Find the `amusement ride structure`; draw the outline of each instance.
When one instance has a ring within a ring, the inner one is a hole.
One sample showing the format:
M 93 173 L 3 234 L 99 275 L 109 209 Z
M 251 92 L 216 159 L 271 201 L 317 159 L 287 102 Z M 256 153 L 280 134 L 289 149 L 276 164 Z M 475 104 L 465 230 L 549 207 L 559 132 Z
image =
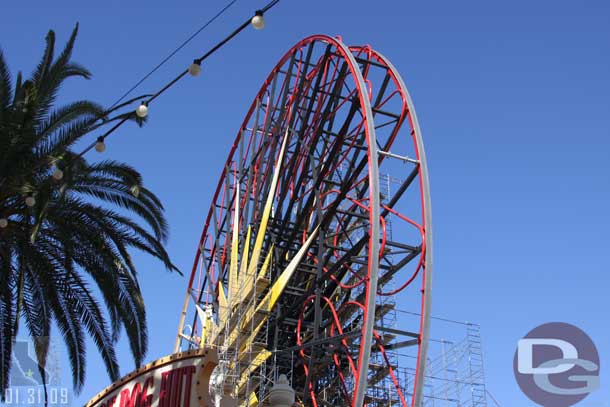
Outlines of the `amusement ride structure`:
M 179 323 L 174 352 L 213 348 L 218 354 L 218 365 L 210 377 L 211 393 L 220 406 L 228 400 L 239 406 L 269 405 L 269 393 L 280 376 L 287 376 L 299 406 L 422 406 L 430 319 L 432 259 L 430 196 L 422 136 L 413 104 L 402 78 L 390 61 L 369 46 L 346 46 L 339 37 L 316 35 L 301 40 L 280 59 L 257 93 L 236 136 L 214 193 L 197 251 Z M 397 302 L 417 315 L 417 319 L 388 322 Z M 390 355 L 400 349 L 415 355 L 410 359 L 396 359 Z M 409 378 L 399 376 L 406 363 L 411 373 Z

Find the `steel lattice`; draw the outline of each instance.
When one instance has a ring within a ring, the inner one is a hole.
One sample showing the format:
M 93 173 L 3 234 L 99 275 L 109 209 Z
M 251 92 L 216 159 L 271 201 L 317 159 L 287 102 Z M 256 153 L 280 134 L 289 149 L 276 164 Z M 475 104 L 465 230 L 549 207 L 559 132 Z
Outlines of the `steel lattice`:
M 200 241 L 180 323 L 176 349 L 217 346 L 224 362 L 216 375 L 218 391 L 234 397 L 241 406 L 262 404 L 272 380 L 280 373 L 288 373 L 301 405 L 332 406 L 420 405 L 424 362 L 426 357 L 431 279 L 431 244 L 429 190 L 423 145 L 414 109 L 402 78 L 388 61 L 369 47 L 346 47 L 340 39 L 317 35 L 300 41 L 279 61 L 257 94 L 233 144 L 215 192 Z M 382 319 L 396 296 L 421 310 L 422 320 L 412 326 L 385 327 Z M 407 389 L 396 376 L 394 363 L 387 357 L 387 349 L 416 348 L 416 374 Z M 391 384 L 387 400 L 380 400 L 367 391 L 382 379 Z M 380 174 L 389 173 L 401 180 L 394 190 L 380 190 Z

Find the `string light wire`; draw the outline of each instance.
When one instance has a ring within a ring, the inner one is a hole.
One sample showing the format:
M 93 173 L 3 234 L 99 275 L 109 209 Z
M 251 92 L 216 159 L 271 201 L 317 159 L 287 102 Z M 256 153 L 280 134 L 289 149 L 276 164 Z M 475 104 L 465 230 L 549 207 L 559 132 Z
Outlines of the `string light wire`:
M 253 18 L 257 17 L 261 17 L 269 10 L 279 3 L 280 0 L 273 0 L 257 11 L 249 18 L 240 25 L 235 30 L 200 57 L 195 59 L 193 63 L 199 65 L 216 52 L 253 22 Z M 238 0 L 232 0 L 231 2 L 179 46 L 174 51 L 122 96 L 113 105 L 109 110 L 114 108 L 127 96 L 174 55 L 200 33 L 207 26 L 226 11 L 226 10 Z M 138 109 L 143 106 L 146 107 L 145 111 L 147 112 L 149 104 L 174 85 L 181 79 L 189 73 L 189 69 L 186 68 L 154 94 L 148 96 L 142 103 Z M 130 115 L 126 115 L 113 126 L 84 149 L 78 156 L 82 156 L 95 147 L 98 143 L 102 142 L 119 128 L 126 122 L 132 118 Z
M 259 10 L 230 34 L 200 57 L 194 60 L 193 64 L 178 75 L 154 94 L 142 95 L 145 99 L 136 110 L 136 114 L 141 120 L 148 114 L 148 105 L 168 89 L 174 85 L 189 72 L 194 76 L 198 75 L 201 70 L 193 69 L 193 65 L 199 66 L 206 59 L 212 55 L 233 38 L 251 24 L 257 29 L 262 29 L 264 25 L 263 14 L 278 4 L 280 0 L 271 0 L 266 6 Z M 155 72 L 168 61 L 214 21 L 227 11 L 238 0 L 231 0 L 228 4 L 176 48 L 156 66 L 126 92 L 106 110 L 99 116 L 91 120 L 91 125 L 113 112 L 132 103 L 140 97 L 134 98 L 120 104 L 123 100 Z M 94 128 L 100 127 L 113 121 L 118 120 L 113 126 L 85 148 L 78 156 L 81 157 L 88 152 L 93 149 L 101 153 L 106 150 L 105 139 L 133 117 L 130 113 L 117 116 L 110 120 L 94 126 Z M 60 159 L 56 164 L 52 176 L 57 181 L 61 180 L 64 174 L 63 165 Z M 35 198 L 30 195 L 25 198 L 26 205 L 30 207 L 35 205 Z M 0 228 L 6 228 L 8 224 L 8 219 L 0 217 Z
M 166 63 L 197 36 L 212 23 L 226 12 L 229 8 L 235 4 L 238 0 L 232 0 L 215 15 L 206 22 L 162 60 L 150 71 L 130 88 L 110 106 L 110 110 L 116 106 L 136 89 L 153 74 Z

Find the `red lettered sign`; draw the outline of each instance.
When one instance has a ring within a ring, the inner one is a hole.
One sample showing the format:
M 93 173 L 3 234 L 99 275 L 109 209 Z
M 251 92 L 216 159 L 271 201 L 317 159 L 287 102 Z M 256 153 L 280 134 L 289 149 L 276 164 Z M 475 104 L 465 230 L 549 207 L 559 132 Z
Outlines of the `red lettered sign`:
M 209 382 L 212 371 L 218 363 L 216 351 L 209 349 L 201 349 L 175 354 L 162 358 L 135 371 L 114 383 L 96 396 L 85 407 L 188 407 L 213 406 L 212 400 L 209 394 Z

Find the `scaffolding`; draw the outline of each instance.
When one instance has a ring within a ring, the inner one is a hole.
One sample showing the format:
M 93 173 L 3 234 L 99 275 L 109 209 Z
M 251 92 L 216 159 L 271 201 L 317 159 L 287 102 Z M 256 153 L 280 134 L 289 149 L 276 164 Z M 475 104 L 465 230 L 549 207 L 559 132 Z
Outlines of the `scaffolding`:
M 442 325 L 452 325 L 451 330 L 459 340 L 437 339 L 431 338 L 431 349 L 426 368 L 424 400 L 422 407 L 488 407 L 482 343 L 480 326 L 473 323 L 455 321 L 433 317 L 433 328 Z M 388 390 L 390 377 L 386 376 L 380 380 L 369 382 L 369 393 L 371 405 L 380 407 L 385 406 L 400 406 L 399 400 L 392 399 Z M 416 357 L 409 354 L 397 352 L 387 352 L 396 364 L 395 373 L 401 387 L 405 392 L 412 387 L 412 381 L 415 377 L 415 371 L 411 368 L 400 367 L 400 361 Z M 403 315 L 417 315 L 416 313 L 400 310 L 396 310 L 392 312 Z
M 457 341 L 445 339 L 430 339 L 431 343 L 426 367 L 424 401 L 422 407 L 487 407 L 487 393 L 485 379 L 483 352 L 480 325 L 433 317 L 433 332 L 437 330 L 447 336 L 458 339 Z M 415 376 L 415 369 L 405 367 L 413 364 L 409 359 L 415 359 L 416 355 L 404 353 L 408 348 L 400 345 L 408 344 L 410 338 L 404 338 L 404 333 L 397 326 L 398 322 L 406 317 L 420 317 L 417 313 L 397 309 L 394 296 L 381 296 L 378 302 L 376 314 L 377 322 L 377 330 L 381 333 L 386 349 L 386 356 L 390 363 L 385 365 L 380 352 L 373 353 L 371 360 L 373 374 L 369 378 L 368 405 L 378 407 L 402 406 L 401 402 L 391 390 L 394 380 L 398 382 L 405 396 L 410 398 L 409 389 L 413 387 Z M 404 181 L 388 174 L 380 174 L 380 197 L 383 204 L 395 191 Z M 392 235 L 392 217 L 387 217 L 386 224 L 388 235 Z M 387 366 L 391 366 L 395 377 L 391 377 Z M 386 288 L 392 290 L 393 282 L 387 282 Z
M 444 339 L 431 339 L 434 349 L 427 363 L 425 378 L 423 407 L 488 407 L 481 336 L 479 325 L 465 322 L 450 321 L 451 324 L 457 324 L 456 334 L 462 337 L 456 342 Z M 379 370 L 379 374 L 370 376 L 367 402 L 367 406 L 384 407 L 402 406 L 401 401 L 388 389 L 392 389 L 392 379 L 386 370 Z M 412 387 L 415 376 L 415 369 L 401 367 L 401 360 L 414 358 L 414 355 L 398 352 L 387 351 L 396 379 L 406 396 L 411 397 L 407 390 Z M 406 314 L 413 315 L 414 313 L 398 310 L 394 310 L 388 314 Z M 382 366 L 378 359 L 372 359 L 372 364 Z M 435 323 L 443 323 L 449 320 L 437 318 Z
M 242 407 L 265 406 L 267 397 L 273 384 L 281 374 L 285 374 L 291 383 L 300 380 L 306 358 L 330 359 L 340 345 L 339 340 L 325 341 L 314 338 L 312 322 L 307 322 L 305 342 L 307 347 L 285 348 L 286 338 L 294 338 L 297 321 L 285 319 L 279 324 L 276 319 L 285 303 L 280 303 L 274 314 L 260 309 L 260 304 L 280 266 L 276 246 L 260 252 L 260 268 L 234 286 L 226 282 L 227 296 L 216 303 L 206 300 L 211 293 L 192 292 L 193 298 L 199 298 L 201 328 L 185 337 L 193 345 L 214 347 L 218 350 L 220 363 L 212 379 L 212 391 L 219 405 L 223 397 L 230 396 Z M 433 329 L 441 332 L 443 337 L 461 338 L 457 341 L 445 339 L 431 339 L 426 366 L 423 407 L 487 407 L 484 368 L 480 329 L 478 325 L 433 317 Z M 398 309 L 395 296 L 378 296 L 374 315 L 376 336 L 368 368 L 368 384 L 365 402 L 368 407 L 387 407 L 411 405 L 416 374 L 415 365 L 418 335 L 400 327 L 407 325 L 407 317 L 419 321 L 421 314 Z M 346 373 L 345 360 L 338 364 L 330 363 L 316 383 L 320 399 L 336 406 L 345 403 L 337 378 Z M 380 197 L 383 204 L 404 181 L 386 174 L 380 176 Z M 247 253 L 255 244 L 256 237 L 250 227 L 243 229 L 238 238 L 240 253 Z M 357 330 L 360 322 L 355 311 L 352 317 L 348 312 L 342 315 L 343 331 Z M 297 273 L 315 274 L 318 265 L 311 259 L 305 259 L 298 266 Z M 389 279 L 379 282 L 384 291 L 394 291 L 394 281 Z M 386 229 L 391 241 L 392 214 L 386 217 Z M 354 380 L 348 377 L 342 384 L 349 390 L 354 388 Z M 287 285 L 286 292 L 298 295 L 300 287 Z M 385 258 L 390 262 L 394 261 L 392 251 L 386 251 Z M 236 263 L 232 266 L 246 273 L 246 266 Z M 352 236 L 356 236 L 363 231 L 352 231 Z M 326 331 L 322 338 L 332 337 Z M 357 352 L 357 342 L 352 351 Z M 348 286 L 355 281 L 347 280 Z
M 488 407 L 485 379 L 484 359 L 480 325 L 433 317 L 433 330 L 441 331 L 445 337 L 450 336 L 458 339 L 432 339 L 425 375 L 423 407 Z M 271 336 L 269 330 L 269 318 L 265 318 L 264 327 L 258 331 L 256 338 L 246 350 L 242 348 L 239 339 L 229 345 L 229 335 L 220 336 L 217 342 L 220 359 L 220 365 L 212 381 L 213 391 L 219 401 L 223 395 L 229 394 L 237 400 L 239 406 L 266 406 L 265 398 L 280 374 L 286 374 L 291 384 L 298 373 L 295 363 L 298 358 L 298 348 L 274 352 L 266 349 L 274 349 L 274 343 L 270 339 L 294 334 L 289 324 L 275 324 Z M 376 309 L 376 328 L 380 338 L 379 344 L 385 346 L 385 355 L 373 348 L 369 368 L 369 376 L 366 403 L 367 407 L 402 407 L 404 401 L 410 404 L 412 394 L 410 393 L 416 373 L 412 365 L 416 355 L 407 353 L 409 341 L 415 340 L 399 329 L 400 321 L 407 317 L 420 317 L 417 313 L 398 309 L 392 297 L 381 297 Z M 329 401 L 341 399 L 340 391 L 334 382 L 330 382 L 325 386 L 320 385 L 320 398 Z M 222 331 L 227 331 L 239 325 L 255 296 L 234 309 L 237 320 L 228 323 Z M 400 399 L 394 390 L 395 382 L 401 388 L 404 400 Z M 251 320 L 248 329 L 251 333 L 255 328 Z M 268 285 L 263 278 L 263 286 Z

